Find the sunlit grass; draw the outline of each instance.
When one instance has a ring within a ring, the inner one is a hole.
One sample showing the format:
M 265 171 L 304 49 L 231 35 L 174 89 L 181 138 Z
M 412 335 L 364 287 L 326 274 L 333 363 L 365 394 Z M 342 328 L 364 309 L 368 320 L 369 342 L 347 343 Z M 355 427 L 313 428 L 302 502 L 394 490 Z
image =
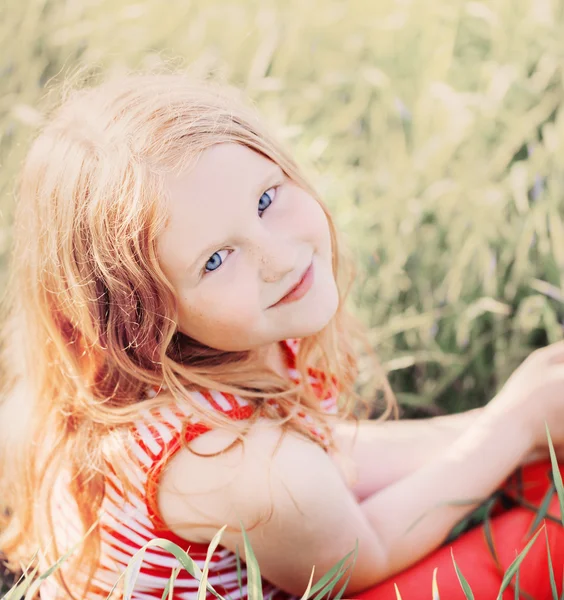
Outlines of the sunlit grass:
M 219 600 L 225 600 L 207 580 L 212 557 L 219 544 L 225 527 L 217 532 L 209 546 L 202 570 L 180 546 L 166 539 L 156 538 L 144 545 L 131 559 L 128 565 L 117 581 L 107 598 L 110 599 L 115 589 L 119 587 L 123 600 L 131 600 L 144 555 L 149 547 L 158 547 L 169 552 L 177 559 L 179 566 L 174 570 L 162 594 L 163 600 L 173 598 L 174 582 L 180 569 L 184 569 L 200 583 L 196 594 L 197 600 L 205 600 L 209 592 Z M 326 573 L 313 585 L 314 568 L 311 573 L 310 580 L 300 600 L 312 599 L 320 600 L 332 592 L 334 600 L 339 600 L 343 595 L 351 571 L 356 559 L 357 547 Z M 37 567 L 25 573 L 5 595 L 0 596 L 0 600 L 20 600 L 34 597 L 42 583 L 60 568 L 70 555 L 70 551 L 42 574 L 38 574 Z M 243 530 L 246 565 L 247 588 L 245 597 L 249 600 L 263 600 L 260 568 L 246 534 Z M 242 592 L 242 570 L 239 566 L 239 591 Z
M 355 255 L 359 271 L 351 304 L 370 328 L 372 343 L 381 355 L 401 402 L 406 406 L 435 404 L 451 412 L 488 401 L 531 348 L 562 339 L 564 284 L 564 115 L 562 110 L 564 55 L 564 2 L 560 0 L 430 0 L 422 3 L 415 0 L 288 0 L 282 3 L 269 0 L 169 0 L 164 11 L 162 0 L 124 1 L 5 0 L 0 10 L 0 290 L 4 290 L 15 177 L 35 127 L 41 123 L 45 84 L 82 62 L 93 71 L 151 67 L 171 57 L 199 74 L 222 78 L 243 88 L 312 176 Z

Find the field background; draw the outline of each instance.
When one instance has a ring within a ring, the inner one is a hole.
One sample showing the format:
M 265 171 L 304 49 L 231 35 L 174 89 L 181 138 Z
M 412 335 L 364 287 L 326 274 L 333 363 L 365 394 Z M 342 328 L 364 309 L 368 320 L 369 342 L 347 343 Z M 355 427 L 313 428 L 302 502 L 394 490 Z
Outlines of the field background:
M 562 110 L 564 55 L 564 2 L 557 0 L 377 0 L 231 0 L 145 0 L 136 4 L 122 0 L 4 0 L 0 9 L 0 285 L 4 287 L 16 174 L 36 125 L 40 124 L 46 91 L 80 63 L 93 71 L 148 67 L 164 62 L 223 79 L 242 87 L 302 162 L 334 212 L 339 227 L 355 254 L 358 270 L 353 303 L 387 369 L 398 398 L 412 415 L 428 406 L 444 411 L 456 411 L 488 401 L 530 349 L 563 338 L 564 200 L 564 115 Z
M 482 404 L 492 397 L 516 365 L 533 348 L 563 338 L 564 206 L 564 1 L 554 0 L 493 0 L 482 2 L 459 0 L 146 0 L 136 3 L 119 0 L 3 0 L 0 8 L 0 290 L 5 286 L 16 175 L 35 127 L 41 123 L 46 90 L 80 63 L 93 71 L 151 67 L 164 61 L 232 82 L 245 90 L 310 173 L 356 257 L 358 272 L 352 305 L 370 329 L 370 339 L 382 359 L 406 415 L 458 410 Z

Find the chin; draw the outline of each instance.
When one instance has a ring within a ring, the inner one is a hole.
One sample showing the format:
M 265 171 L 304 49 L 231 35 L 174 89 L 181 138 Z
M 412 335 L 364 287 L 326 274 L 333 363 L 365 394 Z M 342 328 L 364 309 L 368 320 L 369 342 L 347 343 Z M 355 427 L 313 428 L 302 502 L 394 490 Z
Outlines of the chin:
M 296 315 L 296 318 L 291 320 L 288 329 L 291 332 L 285 337 L 290 338 L 301 338 L 315 334 L 322 330 L 331 320 L 335 316 L 338 306 L 338 294 L 336 289 L 323 295 L 323 302 L 313 302 L 311 310 L 304 311 Z

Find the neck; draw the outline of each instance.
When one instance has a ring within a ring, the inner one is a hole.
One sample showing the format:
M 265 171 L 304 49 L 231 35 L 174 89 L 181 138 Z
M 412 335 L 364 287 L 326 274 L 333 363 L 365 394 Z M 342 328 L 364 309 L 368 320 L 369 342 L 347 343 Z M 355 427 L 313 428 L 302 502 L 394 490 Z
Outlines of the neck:
M 281 343 L 277 342 L 261 348 L 261 357 L 267 367 L 271 369 L 283 378 L 288 378 L 288 365 L 286 355 Z

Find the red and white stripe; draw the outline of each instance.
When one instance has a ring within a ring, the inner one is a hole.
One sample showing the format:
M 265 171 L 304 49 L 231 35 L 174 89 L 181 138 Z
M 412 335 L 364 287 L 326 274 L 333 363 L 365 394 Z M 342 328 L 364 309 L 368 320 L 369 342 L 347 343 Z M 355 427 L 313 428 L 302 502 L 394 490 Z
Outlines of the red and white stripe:
M 130 443 L 127 449 L 129 461 L 120 465 L 120 471 L 127 479 L 127 487 L 119 479 L 109 464 L 106 475 L 106 491 L 102 506 L 100 521 L 101 553 L 100 563 L 94 577 L 92 588 L 85 600 L 100 600 L 105 599 L 134 554 L 153 538 L 166 538 L 186 550 L 198 566 L 203 569 L 208 545 L 192 543 L 182 539 L 166 528 L 158 513 L 155 500 L 159 477 L 165 464 L 182 446 L 183 441 L 192 439 L 209 428 L 193 420 L 188 406 L 176 403 L 166 407 L 142 411 L 140 418 L 131 429 Z M 174 568 L 180 566 L 176 558 L 161 548 L 151 547 L 146 550 L 132 597 L 136 600 L 160 599 Z M 235 600 L 247 597 L 247 577 L 244 563 L 241 563 L 241 588 L 238 582 L 236 555 L 220 545 L 212 556 L 208 581 L 220 595 Z M 63 476 L 53 495 L 53 510 L 59 547 L 67 549 L 82 538 L 82 529 L 74 502 L 69 492 Z M 203 392 L 193 392 L 193 399 L 206 409 L 219 411 L 235 419 L 250 418 L 253 409 L 243 398 L 214 391 Z M 181 568 L 174 585 L 174 600 L 195 600 L 199 582 Z M 51 578 L 41 588 L 41 600 L 53 600 L 66 597 Z M 288 595 L 264 581 L 263 595 L 267 599 L 274 600 L 289 599 Z M 297 342 L 287 341 L 290 376 L 297 380 L 299 376 L 293 360 L 297 349 Z M 337 412 L 335 395 L 320 399 L 322 408 L 329 413 Z M 323 438 L 323 434 L 315 425 L 309 416 L 301 414 L 311 425 L 311 429 Z M 321 389 L 316 373 L 310 372 L 310 380 Z M 209 600 L 215 597 L 208 593 Z

